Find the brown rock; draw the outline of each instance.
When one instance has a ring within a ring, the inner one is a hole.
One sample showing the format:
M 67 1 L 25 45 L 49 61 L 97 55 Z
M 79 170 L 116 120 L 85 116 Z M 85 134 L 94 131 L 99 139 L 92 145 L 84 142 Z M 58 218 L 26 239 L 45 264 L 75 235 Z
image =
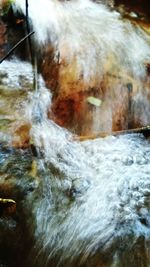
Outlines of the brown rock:
M 16 148 L 25 148 L 29 147 L 30 143 L 30 138 L 29 133 L 31 126 L 31 125 L 26 123 L 26 124 L 22 122 L 22 125 L 21 125 L 17 127 L 16 128 L 15 132 L 14 133 L 12 142 L 12 146 Z
M 65 127 L 73 132 L 74 134 L 85 135 L 95 134 L 99 132 L 107 132 L 123 130 L 130 128 L 143 126 L 141 122 L 135 120 L 132 109 L 132 97 L 138 92 L 140 85 L 135 79 L 124 73 L 117 74 L 119 73 L 114 69 L 111 74 L 107 70 L 100 83 L 99 77 L 95 77 L 86 82 L 81 75 L 79 76 L 75 58 L 69 65 L 65 60 L 58 57 L 58 61 L 54 60 L 53 50 L 48 46 L 44 54 L 44 59 L 41 65 L 41 70 L 47 86 L 51 89 L 52 95 L 52 106 L 49 112 L 49 117 L 63 127 Z M 88 97 L 94 97 L 101 100 L 102 104 L 98 107 L 97 107 L 87 102 Z
M 5 47 L 7 43 L 7 35 L 6 28 L 6 24 L 0 20 L 0 58 L 4 56 L 5 52 Z

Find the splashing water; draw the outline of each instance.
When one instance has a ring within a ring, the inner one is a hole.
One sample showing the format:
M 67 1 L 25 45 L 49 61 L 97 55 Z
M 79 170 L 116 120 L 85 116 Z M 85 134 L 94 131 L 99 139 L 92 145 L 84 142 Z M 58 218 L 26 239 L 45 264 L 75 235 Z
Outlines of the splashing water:
M 44 0 L 46 1 L 38 0 L 35 5 L 35 0 L 29 0 L 29 15 L 34 27 L 37 40 L 41 46 L 50 41 L 56 53 L 60 52 L 60 61 L 65 59 L 70 65 L 73 58 L 75 58 L 78 69 L 77 77 L 83 76 L 86 81 L 93 77 L 97 76 L 100 79 L 107 68 L 105 65 L 107 65 L 108 60 L 112 59 L 115 66 L 118 66 L 119 72 L 121 68 L 125 72 L 133 73 L 136 77 L 140 77 L 144 75 L 145 71 L 144 63 L 149 61 L 150 57 L 148 38 L 140 29 L 136 28 L 136 31 L 129 22 L 122 22 L 117 12 L 111 12 L 103 5 L 94 3 L 88 0 L 63 1 L 53 0 Z M 15 9 L 20 10 L 25 14 L 25 0 L 16 0 L 14 6 Z
M 86 141 L 81 143 L 73 141 L 71 133 L 58 126 L 53 122 L 47 119 L 47 109 L 50 103 L 50 93 L 45 89 L 41 89 L 36 95 L 31 97 L 32 101 L 28 107 L 28 113 L 32 122 L 31 137 L 35 146 L 39 150 L 41 159 L 44 157 L 44 162 L 45 168 L 53 168 L 58 171 L 53 176 L 43 179 L 43 187 L 44 193 L 39 207 L 36 206 L 33 211 L 37 221 L 35 239 L 36 237 L 36 264 L 44 264 L 41 266 L 53 266 L 51 260 L 61 266 L 81 266 L 87 262 L 91 262 L 91 266 L 95 266 L 101 259 L 101 254 L 113 249 L 113 253 L 119 253 L 123 245 L 127 250 L 131 250 L 142 235 L 147 243 L 150 237 L 149 197 L 150 193 L 150 181 L 149 177 L 150 169 L 150 152 L 149 141 L 145 140 L 142 136 L 137 134 L 114 137 L 112 136 L 102 139 L 98 139 L 93 141 Z M 133 266 L 128 256 L 128 266 Z M 42 113 L 42 120 L 40 115 L 40 120 L 37 115 Z M 70 204 L 70 196 L 73 200 Z M 120 258 L 119 254 L 116 258 Z M 57 258 L 59 254 L 59 261 Z M 90 261 L 93 259 L 94 263 Z
M 41 87 L 39 91 L 34 94 L 30 94 L 30 100 L 27 106 L 27 116 L 32 125 L 30 136 L 32 141 L 39 153 L 39 165 L 44 163 L 42 186 L 43 190 L 41 198 L 33 208 L 32 212 L 36 219 L 36 225 L 33 233 L 35 240 L 34 251 L 32 255 L 36 254 L 37 266 L 100 266 L 103 255 L 108 258 L 108 266 L 117 266 L 117 260 L 123 253 L 128 257 L 127 267 L 137 267 L 144 266 L 136 260 L 134 264 L 127 254 L 132 251 L 139 237 L 143 237 L 145 244 L 150 240 L 150 208 L 149 204 L 150 186 L 150 152 L 149 141 L 137 134 L 115 137 L 111 136 L 106 138 L 81 143 L 73 141 L 73 137 L 71 133 L 47 119 L 47 111 L 51 102 L 51 96 L 47 89 Z M 143 76 L 145 72 L 144 62 L 149 59 L 149 47 L 145 35 L 138 28 L 135 32 L 130 24 L 121 22 L 116 12 L 112 13 L 102 5 L 98 5 L 87 0 L 83 1 L 62 2 L 49 0 L 39 1 L 29 0 L 29 11 L 38 40 L 41 46 L 50 40 L 56 51 L 60 51 L 60 56 L 67 58 L 69 63 L 75 55 L 79 68 L 79 74 L 83 71 L 83 75 L 86 80 L 96 74 L 101 77 L 103 73 L 105 64 L 110 55 L 116 60 L 116 64 L 127 72 L 131 72 L 139 78 Z M 24 0 L 16 0 L 16 7 L 25 11 Z M 146 253 L 148 260 L 147 267 L 150 261 Z M 122 250 L 128 251 L 126 255 Z M 64 46 L 68 48 L 66 52 Z M 49 168 L 51 173 L 47 172 Z
M 52 80 L 58 79 L 58 89 L 52 88 L 53 92 L 56 90 L 59 96 L 70 96 L 79 92 L 84 95 L 89 89 L 89 94 L 94 95 L 93 87 L 97 93 L 99 98 L 103 100 L 102 107 L 98 108 L 96 114 L 93 113 L 91 120 L 92 129 L 89 129 L 90 120 L 89 115 L 90 111 L 87 112 L 87 119 L 82 113 L 82 109 L 79 113 L 79 117 L 85 121 L 85 125 L 82 127 L 76 118 L 76 113 L 73 117 L 75 121 L 73 121 L 74 126 L 66 127 L 82 135 L 87 134 L 88 130 L 94 133 L 105 131 L 111 132 L 117 122 L 113 119 L 119 111 L 122 116 L 120 126 L 122 130 L 128 128 L 128 119 L 125 114 L 128 107 L 128 90 L 126 85 L 130 83 L 133 84 L 132 93 L 132 120 L 136 123 L 143 125 L 149 124 L 150 111 L 147 101 L 149 97 L 148 91 L 145 87 L 149 87 L 149 81 L 146 82 L 146 65 L 150 58 L 150 43 L 149 36 L 137 26 L 133 25 L 129 22 L 122 19 L 117 11 L 110 11 L 104 4 L 98 4 L 88 0 L 65 1 L 51 0 L 47 0 L 43 2 L 40 0 L 36 1 L 36 6 L 34 0 L 29 0 L 29 16 L 35 32 L 36 44 L 42 51 L 47 47 L 51 46 L 53 49 L 53 64 L 57 66 L 51 73 L 57 72 L 58 64 L 59 57 L 59 66 L 58 77 L 52 76 Z M 16 0 L 13 9 L 25 13 L 25 4 L 24 0 Z M 140 96 L 146 108 L 142 110 L 139 110 L 140 103 L 138 95 L 138 91 L 140 91 Z M 58 117 L 58 121 L 64 121 L 63 115 L 61 115 L 61 106 L 60 109 L 60 118 L 57 114 L 57 104 L 56 108 L 54 103 L 54 112 Z M 84 106 L 86 111 L 89 107 L 85 105 L 86 100 L 84 99 L 83 108 Z M 51 71 L 46 70 L 46 74 Z M 59 125 L 66 125 L 65 123 Z

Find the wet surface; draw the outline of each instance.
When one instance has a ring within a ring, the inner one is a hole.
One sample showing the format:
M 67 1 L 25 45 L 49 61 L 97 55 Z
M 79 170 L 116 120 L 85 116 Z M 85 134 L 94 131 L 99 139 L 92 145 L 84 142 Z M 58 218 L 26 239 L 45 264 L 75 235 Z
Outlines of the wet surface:
M 0 246 L 1 250 L 0 255 L 1 264 L 8 267 L 29 266 L 64 266 L 102 266 L 148 267 L 150 261 L 149 256 L 150 228 L 150 151 L 149 140 L 138 134 L 128 135 L 115 137 L 111 136 L 91 141 L 77 142 L 73 141 L 71 133 L 58 126 L 47 118 L 46 112 L 51 100 L 49 92 L 43 87 L 38 93 L 31 92 L 27 98 L 27 89 L 16 89 L 16 82 L 10 89 L 5 84 L 2 93 L 4 117 L 9 114 L 17 121 L 16 110 L 20 110 L 21 101 L 26 103 L 24 107 L 29 120 L 32 124 L 30 135 L 32 145 L 25 149 L 11 147 L 7 139 L 3 138 L 1 142 L 0 153 L 0 197 L 4 199 L 13 199 L 16 203 L 16 212 L 10 214 L 2 205 L 0 221 Z M 5 128 L 1 127 L 1 137 L 9 132 L 10 121 L 5 121 Z M 17 103 L 11 110 L 11 101 Z M 10 259 L 6 259 L 9 253 Z
M 113 136 L 80 142 L 74 141 L 72 133 L 56 124 L 46 116 L 51 105 L 51 94 L 45 87 L 41 79 L 38 92 L 33 92 L 33 75 L 31 65 L 17 60 L 3 62 L 0 66 L 0 91 L 1 95 L 0 106 L 0 199 L 12 199 L 16 204 L 16 209 L 12 211 L 5 205 L 0 204 L 0 265 L 4 267 L 18 267 L 22 266 L 39 267 L 149 267 L 150 261 L 150 141 L 139 134 L 135 134 L 120 136 Z

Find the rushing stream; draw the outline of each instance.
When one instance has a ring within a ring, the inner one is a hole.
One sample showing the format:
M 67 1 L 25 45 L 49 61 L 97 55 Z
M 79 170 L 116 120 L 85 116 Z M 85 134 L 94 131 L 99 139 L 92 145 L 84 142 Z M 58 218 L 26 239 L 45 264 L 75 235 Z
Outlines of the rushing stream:
M 7 250 L 13 251 L 16 247 L 23 246 L 31 239 L 29 251 L 25 248 L 27 255 L 31 255 L 30 264 L 38 266 L 75 266 L 99 266 L 121 266 L 136 267 L 149 266 L 150 210 L 149 198 L 150 190 L 150 144 L 142 135 L 136 134 L 115 137 L 111 136 L 102 139 L 80 142 L 73 141 L 73 136 L 69 132 L 47 119 L 47 109 L 51 100 L 49 91 L 42 86 L 38 93 L 30 93 L 28 99 L 24 105 L 26 110 L 25 117 L 33 123 L 30 134 L 33 143 L 36 148 L 36 154 L 29 150 L 8 149 L 5 143 L 1 148 L 0 160 L 1 168 L 1 195 L 15 198 L 18 206 L 18 213 L 17 218 L 9 219 L 1 219 L 1 229 L 3 230 L 1 246 L 6 246 Z M 21 217 L 29 232 L 27 237 L 23 234 L 17 238 L 21 244 L 16 244 L 12 239 L 9 245 L 5 240 L 5 234 L 9 235 L 8 239 L 16 238 L 18 229 L 22 232 Z M 4 64 L 18 67 L 19 61 L 11 61 Z M 28 72 L 27 63 L 22 63 L 24 75 Z M 13 87 L 13 83 L 11 89 L 5 89 L 6 95 Z M 16 266 L 12 260 L 9 266 Z M 25 265 L 27 259 L 22 256 Z M 10 188 L 6 189 L 9 182 Z M 18 86 L 15 80 L 14 85 Z
M 0 267 L 7 267 L 59 267 L 150 267 L 150 142 L 141 134 L 129 134 L 117 136 L 113 136 L 80 142 L 75 140 L 75 136 L 66 129 L 59 126 L 47 117 L 50 108 L 52 99 L 51 92 L 46 88 L 41 76 L 39 76 L 39 89 L 34 93 L 32 89 L 32 68 L 30 64 L 15 59 L 4 61 L 0 66 L 1 115 L 0 120 L 1 125 L 0 142 L 0 197 L 14 199 L 17 204 L 17 212 L 12 216 L 0 216 Z M 87 61 L 83 57 L 83 50 L 77 59 L 79 67 L 79 73 L 82 67 L 84 79 L 91 77 L 97 68 L 102 73 L 102 66 L 109 47 L 104 45 L 108 42 L 108 36 L 112 41 L 111 52 L 119 64 L 122 59 L 123 52 L 120 46 L 118 55 L 114 51 L 121 44 L 126 47 L 126 59 L 121 68 L 131 72 L 142 82 L 145 72 L 143 61 L 149 57 L 148 44 L 142 32 L 140 35 L 131 28 L 132 36 L 128 39 L 129 47 L 122 41 L 124 30 L 127 38 L 129 32 L 118 19 L 118 14 L 110 12 L 103 7 L 97 9 L 96 18 L 103 13 L 102 28 L 106 17 L 112 22 L 108 35 L 103 34 L 103 42 L 100 47 L 101 55 L 92 54 L 92 60 L 93 68 L 88 68 L 91 64 L 91 50 L 88 45 Z M 44 5 L 40 0 L 42 9 L 36 9 L 39 15 L 40 21 L 44 21 L 40 29 L 45 29 L 41 39 L 39 31 L 39 21 L 35 19 L 35 15 L 32 1 L 30 10 L 40 44 L 45 42 L 45 37 L 48 33 L 47 28 L 43 28 L 45 24 L 43 12 L 51 10 L 50 19 L 45 21 L 52 27 L 51 41 L 62 50 L 64 39 L 63 34 L 60 30 L 61 21 L 65 20 L 63 28 L 65 32 L 66 20 L 70 19 L 68 30 L 67 41 L 72 44 L 68 56 L 72 56 L 80 50 L 78 40 L 83 40 L 83 32 L 78 31 L 81 26 L 77 22 L 86 6 L 87 17 L 82 24 L 84 32 L 89 19 L 96 12 L 95 5 L 89 1 L 73 1 L 67 12 L 65 5 L 60 8 L 56 1 L 45 1 Z M 28 129 L 29 144 L 22 148 L 17 138 L 17 128 L 23 125 L 30 125 Z M 73 40 L 71 39 L 74 22 L 77 30 Z M 23 8 L 24 1 L 16 0 L 17 6 Z M 96 47 L 102 40 L 97 37 L 94 44 Z M 75 10 L 75 15 L 71 21 L 70 10 Z M 114 37 L 113 30 L 117 32 L 119 28 L 118 38 Z M 94 28 L 89 28 L 89 36 Z M 132 47 L 137 38 L 139 42 Z M 84 44 L 89 43 L 88 36 Z M 143 47 L 139 54 L 139 46 Z M 93 38 L 97 35 L 94 31 Z

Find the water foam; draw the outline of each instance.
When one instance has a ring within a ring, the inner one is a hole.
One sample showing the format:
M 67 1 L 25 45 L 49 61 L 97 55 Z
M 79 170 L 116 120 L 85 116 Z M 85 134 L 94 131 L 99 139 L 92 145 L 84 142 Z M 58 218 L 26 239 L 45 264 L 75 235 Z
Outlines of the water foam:
M 64 60 L 70 64 L 75 59 L 78 69 L 77 77 L 83 76 L 86 81 L 93 77 L 97 76 L 100 80 L 105 71 L 107 71 L 106 64 L 112 60 L 111 69 L 115 67 L 118 71 L 122 71 L 140 77 L 145 74 L 145 62 L 148 62 L 150 58 L 149 41 L 145 33 L 137 27 L 133 27 L 129 22 L 122 21 L 119 14 L 116 12 L 109 11 L 104 5 L 95 3 L 91 1 L 87 0 L 62 1 L 54 0 L 45 0 L 43 5 L 43 0 L 29 0 L 29 13 L 35 32 L 35 34 L 40 46 L 42 46 L 49 42 L 51 42 L 56 54 L 60 53 L 60 62 Z M 16 0 L 14 6 L 15 9 L 19 10 L 25 14 L 25 0 Z
M 36 231 L 36 258 L 44 266 L 49 266 L 53 257 L 60 267 L 64 261 L 67 266 L 75 266 L 77 260 L 79 266 L 92 258 L 100 259 L 100 253 L 110 249 L 117 245 L 117 249 L 122 246 L 121 240 L 127 240 L 126 246 L 131 242 L 130 237 L 134 236 L 132 246 L 141 235 L 148 241 L 150 237 L 149 199 L 150 189 L 150 181 L 149 177 L 150 169 L 150 152 L 149 141 L 144 139 L 141 135 L 135 134 L 115 137 L 109 136 L 103 139 L 98 139 L 91 141 L 85 141 L 81 143 L 74 141 L 72 135 L 66 130 L 58 126 L 53 122 L 47 119 L 47 108 L 49 107 L 50 95 L 48 91 L 41 89 L 38 104 L 36 106 L 32 95 L 32 101 L 29 109 L 33 110 L 31 118 L 32 122 L 31 137 L 35 145 L 44 157 L 44 163 L 49 169 L 53 168 L 58 171 L 53 175 L 47 174 L 47 178 L 43 178 L 43 195 L 39 207 L 36 206 L 34 212 L 37 220 Z M 41 121 L 35 121 L 35 106 L 42 111 L 43 116 Z M 59 254 L 59 261 L 56 260 Z
M 43 266 L 48 266 L 52 259 L 59 257 L 58 264 L 67 263 L 63 266 L 80 266 L 91 258 L 98 257 L 101 251 L 105 251 L 109 248 L 113 249 L 114 245 L 121 247 L 120 240 L 127 240 L 126 246 L 131 241 L 129 237 L 134 236 L 133 244 L 141 236 L 148 240 L 150 236 L 150 222 L 148 201 L 150 192 L 150 181 L 149 177 L 150 169 L 149 157 L 150 153 L 149 142 L 139 135 L 129 135 L 117 137 L 109 137 L 81 143 L 73 141 L 73 137 L 69 132 L 47 119 L 47 110 L 49 106 L 50 96 L 46 89 L 42 89 L 31 97 L 32 101 L 28 106 L 32 127 L 30 135 L 34 144 L 44 159 L 44 164 L 51 169 L 52 167 L 59 172 L 43 178 L 43 193 L 39 207 L 35 206 L 34 212 L 36 219 L 36 229 L 35 234 L 36 244 L 34 248 L 38 252 L 36 256 Z M 112 57 L 113 61 L 118 67 L 118 71 L 123 70 L 128 73 L 132 72 L 139 79 L 145 72 L 144 62 L 149 60 L 149 45 L 146 37 L 140 29 L 135 30 L 129 22 L 122 22 L 116 12 L 111 12 L 105 7 L 87 0 L 81 0 L 64 2 L 45 0 L 43 5 L 42 0 L 29 0 L 29 12 L 40 46 L 50 41 L 56 51 L 69 62 L 75 57 L 79 66 L 79 73 L 83 73 L 85 79 L 97 74 L 100 78 L 104 71 L 107 58 Z M 16 0 L 16 6 L 25 12 L 24 0 Z M 73 201 L 69 203 L 72 196 Z
M 26 109 L 25 118 L 28 119 L 32 126 L 30 136 L 32 142 L 39 153 L 38 164 L 43 168 L 41 172 L 42 177 L 41 182 L 42 189 L 37 202 L 37 197 L 31 204 L 33 208 L 32 212 L 36 223 L 33 234 L 35 238 L 35 245 L 33 249 L 37 262 L 37 266 L 52 266 L 51 261 L 55 258 L 55 265 L 63 266 L 63 261 L 67 267 L 81 265 L 91 259 L 95 259 L 96 264 L 101 258 L 101 254 L 114 249 L 114 253 L 120 249 L 123 242 L 125 247 L 129 246 L 133 247 L 139 237 L 143 236 L 148 241 L 150 237 L 150 219 L 149 206 L 150 184 L 149 173 L 150 175 L 150 152 L 149 141 L 144 139 L 141 135 L 135 134 L 115 137 L 109 136 L 103 139 L 98 139 L 91 141 L 78 142 L 74 141 L 71 133 L 55 124 L 55 123 L 47 118 L 47 113 L 51 103 L 51 95 L 42 82 L 38 92 L 29 92 L 29 100 L 26 104 Z M 16 61 L 9 66 L 18 66 Z M 27 72 L 27 65 L 24 66 Z

